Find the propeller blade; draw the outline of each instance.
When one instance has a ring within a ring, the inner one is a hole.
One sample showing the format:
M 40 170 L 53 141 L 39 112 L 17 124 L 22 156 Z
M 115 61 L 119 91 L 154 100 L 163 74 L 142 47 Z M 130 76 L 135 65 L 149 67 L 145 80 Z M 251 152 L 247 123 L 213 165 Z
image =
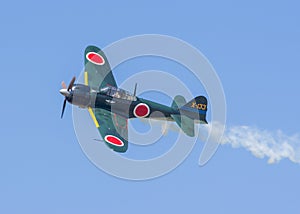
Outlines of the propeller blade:
M 67 91 L 68 90 L 69 92 L 70 88 L 71 90 L 76 79 L 76 77 L 74 76 L 69 84 Z
M 67 99 L 68 95 L 69 97 L 69 92 L 67 92 L 64 90 L 63 89 L 67 89 L 67 91 L 70 91 L 72 88 L 76 79 L 75 75 L 70 82 L 68 86 L 68 88 L 67 88 L 65 83 L 63 81 L 61 84 L 62 88 L 64 88 L 60 90 L 60 93 L 64 95 L 65 97 L 63 104 L 62 112 L 61 114 L 61 118 L 63 118 L 63 115 L 65 110 Z
M 61 116 L 61 118 L 63 118 L 64 110 L 65 112 L 66 102 L 68 100 L 64 99 L 62 111 Z
M 68 88 L 67 87 L 64 81 L 61 83 L 62 88 L 64 89 Z

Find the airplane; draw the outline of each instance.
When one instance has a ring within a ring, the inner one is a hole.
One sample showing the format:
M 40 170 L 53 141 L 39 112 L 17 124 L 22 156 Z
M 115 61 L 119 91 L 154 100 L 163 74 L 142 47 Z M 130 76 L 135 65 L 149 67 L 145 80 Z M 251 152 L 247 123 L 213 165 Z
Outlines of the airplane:
M 176 95 L 171 106 L 167 106 L 148 100 L 136 96 L 137 83 L 135 86 L 134 93 L 118 88 L 107 58 L 102 50 L 95 46 L 89 46 L 85 49 L 84 60 L 85 65 L 84 76 L 84 84 L 75 84 L 76 77 L 73 77 L 68 86 L 63 82 L 60 91 L 64 98 L 61 116 L 62 119 L 67 102 L 79 107 L 87 109 L 95 125 L 107 146 L 114 151 L 122 153 L 126 152 L 128 148 L 128 120 L 135 118 L 145 118 L 161 120 L 175 121 L 184 133 L 191 137 L 195 136 L 194 124 L 207 124 L 206 118 L 207 106 L 207 99 L 203 96 L 198 96 L 188 102 L 180 95 Z

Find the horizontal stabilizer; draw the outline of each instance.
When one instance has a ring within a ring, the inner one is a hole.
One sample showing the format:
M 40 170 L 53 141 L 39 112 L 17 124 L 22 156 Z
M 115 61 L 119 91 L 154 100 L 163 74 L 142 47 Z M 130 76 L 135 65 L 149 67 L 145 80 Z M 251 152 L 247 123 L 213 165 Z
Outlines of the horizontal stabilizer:
M 193 137 L 195 136 L 194 127 L 194 120 L 184 115 L 171 115 L 171 116 L 182 130 L 184 133 L 191 137 Z
M 194 120 L 182 114 L 180 115 L 171 115 L 171 116 L 182 130 L 184 133 L 191 137 L 192 137 L 195 135 L 194 130 Z M 186 101 L 184 97 L 179 95 L 177 95 L 174 99 L 172 104 L 172 108 L 176 109 L 180 109 L 182 107 L 186 104 Z
M 174 99 L 172 104 L 171 107 L 175 109 L 178 109 L 185 105 L 187 103 L 184 97 L 180 95 L 177 95 Z

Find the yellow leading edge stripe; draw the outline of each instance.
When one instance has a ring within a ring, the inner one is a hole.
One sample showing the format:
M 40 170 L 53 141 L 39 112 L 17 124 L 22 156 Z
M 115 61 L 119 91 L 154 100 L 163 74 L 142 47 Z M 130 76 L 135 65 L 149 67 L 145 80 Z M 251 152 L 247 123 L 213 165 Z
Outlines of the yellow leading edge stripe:
M 98 122 L 96 118 L 92 109 L 93 108 L 88 107 L 88 110 L 93 120 L 96 127 L 99 128 L 100 127 Z
M 98 128 L 100 127 L 98 122 L 96 118 L 92 109 L 93 108 L 88 107 L 88 111 L 90 115 L 93 120 L 94 123 L 97 128 Z M 85 85 L 88 85 L 88 73 L 86 70 L 84 73 L 84 77 Z

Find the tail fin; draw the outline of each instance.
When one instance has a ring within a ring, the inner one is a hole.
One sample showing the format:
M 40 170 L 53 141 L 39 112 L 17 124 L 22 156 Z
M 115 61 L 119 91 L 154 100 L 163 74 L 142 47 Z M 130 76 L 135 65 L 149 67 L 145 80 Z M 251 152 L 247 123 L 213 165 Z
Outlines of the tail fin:
M 188 117 L 197 121 L 198 122 L 202 123 L 207 124 L 206 118 L 207 106 L 207 101 L 206 97 L 202 96 L 197 96 L 189 102 L 183 106 L 179 108 L 180 112 Z
M 187 103 L 186 102 L 185 98 L 179 95 L 174 98 L 174 100 L 172 104 L 172 108 L 177 109 L 180 111 L 180 115 L 171 115 L 171 116 L 176 122 L 183 131 L 185 133 L 189 136 L 193 137 L 195 135 L 194 132 L 194 124 L 195 120 L 201 123 L 207 123 L 206 118 L 207 104 L 207 100 L 204 96 L 199 96 Z
M 207 124 L 206 118 L 207 106 L 207 101 L 206 97 L 202 96 L 198 96 L 193 99 L 187 103 L 186 102 L 185 98 L 179 95 L 175 97 L 173 102 L 172 105 L 173 108 L 181 110 L 180 111 L 181 115 L 184 115 L 190 118 L 191 119 L 196 120 L 196 122 L 204 123 Z

